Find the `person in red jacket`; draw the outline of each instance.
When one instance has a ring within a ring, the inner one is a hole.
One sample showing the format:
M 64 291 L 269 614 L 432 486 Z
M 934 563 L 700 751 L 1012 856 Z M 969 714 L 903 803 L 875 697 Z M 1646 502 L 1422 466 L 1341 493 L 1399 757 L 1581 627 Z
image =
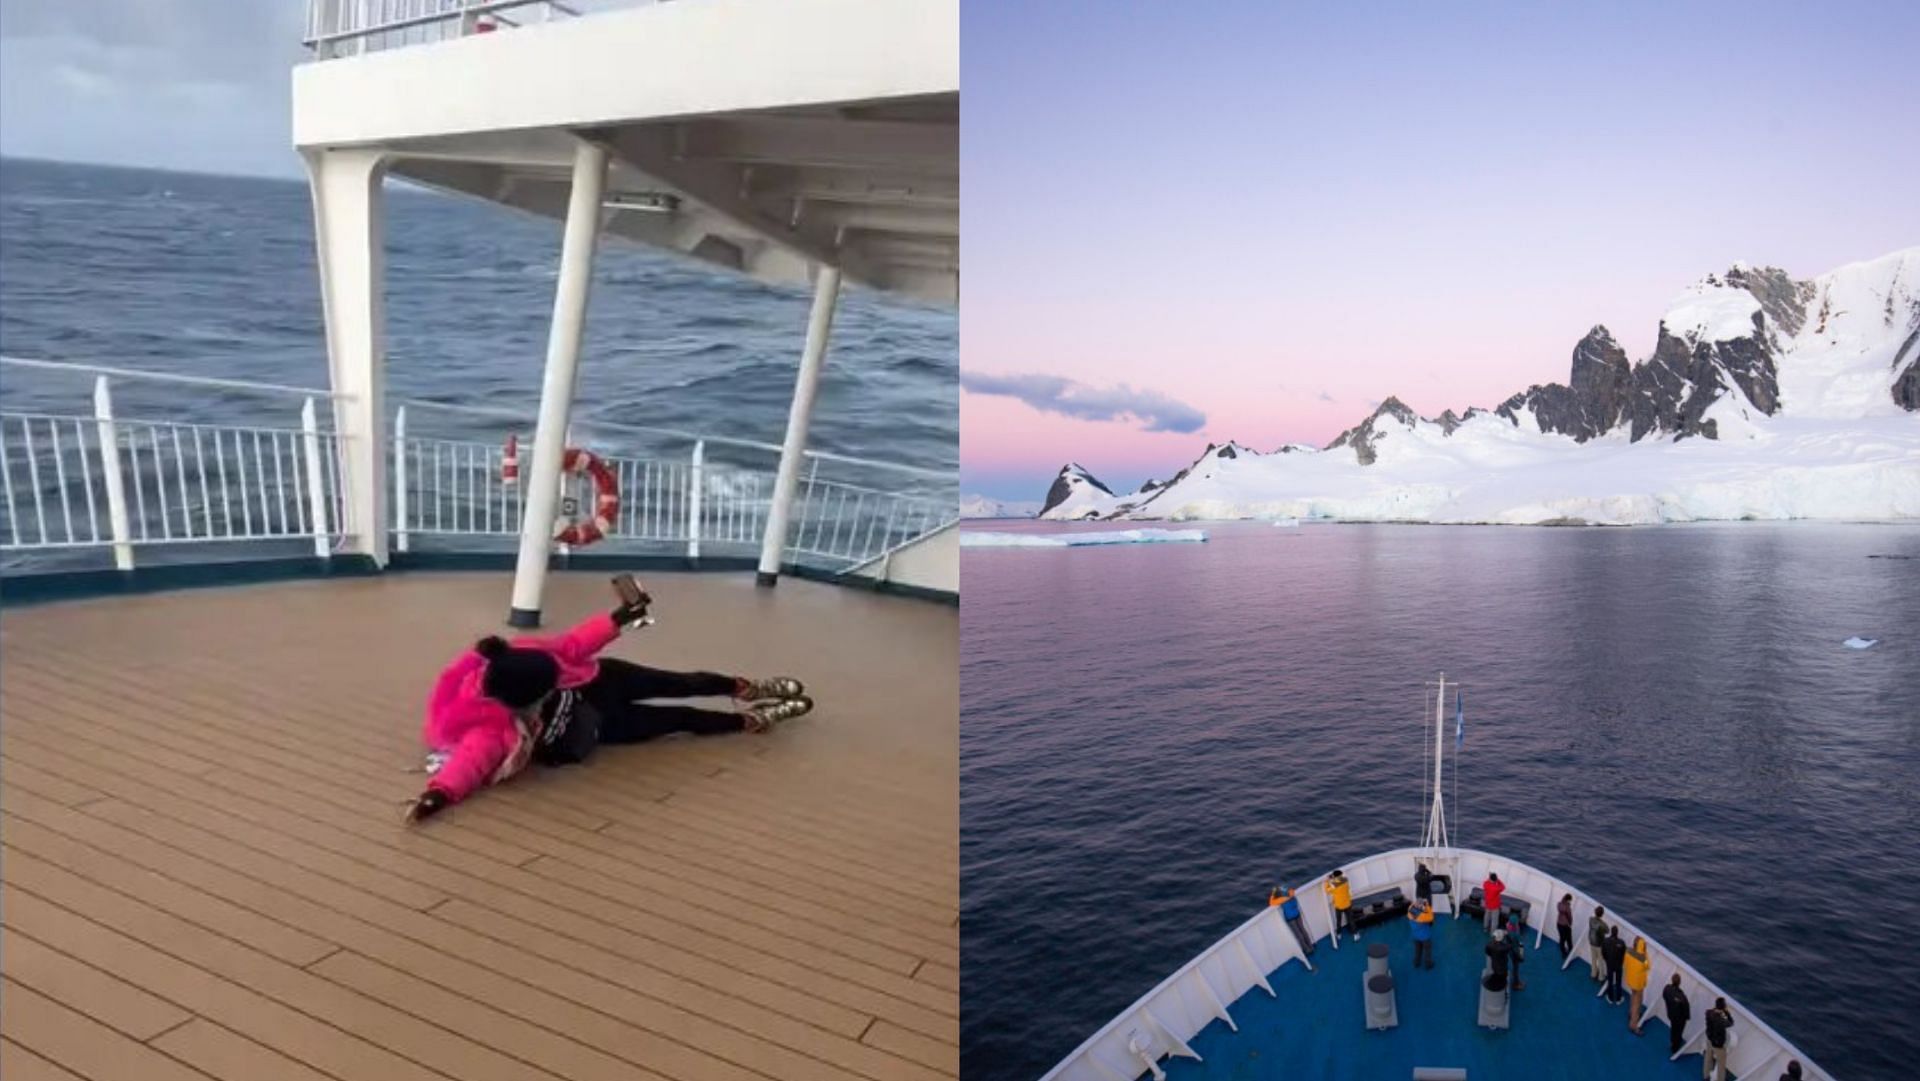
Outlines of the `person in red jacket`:
M 600 744 L 635 743 L 671 733 L 765 732 L 777 723 L 809 713 L 814 705 L 799 681 L 788 676 L 760 681 L 708 672 L 672 672 L 598 655 L 626 629 L 645 622 L 647 598 L 589 618 L 565 634 L 551 637 L 484 638 L 442 671 L 429 698 L 422 738 L 431 750 L 428 767 L 434 776 L 406 814 L 409 822 L 425 819 L 485 786 L 506 780 L 533 762 L 554 766 L 581 761 Z M 744 708 L 726 711 L 650 704 L 652 698 L 728 697 Z
M 1504 890 L 1504 885 L 1496 873 L 1490 872 L 1482 887 L 1484 912 L 1483 917 L 1484 926 L 1489 933 L 1501 927 L 1502 923 L 1501 909 Z

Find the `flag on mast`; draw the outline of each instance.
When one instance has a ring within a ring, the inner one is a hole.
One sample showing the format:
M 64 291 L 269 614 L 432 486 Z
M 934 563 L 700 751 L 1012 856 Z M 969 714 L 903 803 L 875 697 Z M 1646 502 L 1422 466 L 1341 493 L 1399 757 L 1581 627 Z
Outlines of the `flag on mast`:
M 1464 736 L 1464 714 L 1463 691 L 1457 689 L 1456 694 L 1456 748 L 1463 746 Z

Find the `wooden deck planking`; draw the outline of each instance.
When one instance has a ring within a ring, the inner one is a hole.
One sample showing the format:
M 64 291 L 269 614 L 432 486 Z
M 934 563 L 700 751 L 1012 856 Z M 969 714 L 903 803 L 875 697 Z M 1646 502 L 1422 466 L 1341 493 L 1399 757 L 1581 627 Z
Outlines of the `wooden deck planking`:
M 629 636 L 610 652 L 660 666 L 801 675 L 822 708 L 767 738 L 734 736 L 607 749 L 587 766 L 526 776 L 413 831 L 398 824 L 400 801 L 417 789 L 419 705 L 437 668 L 473 638 L 496 629 L 504 577 L 456 575 L 295 584 L 8 611 L 0 622 L 0 832 L 6 931 L 23 949 L 0 959 L 10 990 L 52 1035 L 29 1036 L 9 1000 L 4 1039 L 8 1075 L 114 1077 L 113 1053 L 186 1076 L 852 1079 L 928 1081 L 957 1074 L 958 992 L 939 976 L 957 965 L 957 623 L 951 609 L 795 581 L 770 595 L 741 578 L 680 574 L 649 582 L 668 626 Z M 550 588 L 550 610 L 584 614 L 606 603 L 599 576 L 560 576 Z M 82 1039 L 107 1013 L 111 1038 Z

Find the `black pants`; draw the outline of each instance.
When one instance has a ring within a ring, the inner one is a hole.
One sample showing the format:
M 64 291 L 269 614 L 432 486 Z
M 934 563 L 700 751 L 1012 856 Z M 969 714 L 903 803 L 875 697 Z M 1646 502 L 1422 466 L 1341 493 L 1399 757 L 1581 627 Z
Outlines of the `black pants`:
M 1312 954 L 1314 950 L 1314 945 L 1308 933 L 1300 916 L 1286 917 L 1286 922 L 1293 932 L 1302 949 L 1303 954 Z
M 1413 944 L 1414 950 L 1414 967 L 1433 967 L 1432 956 L 1432 940 L 1415 940 Z
M 1605 991 L 1607 1000 L 1611 1003 L 1618 1003 L 1623 995 L 1622 979 L 1623 969 L 1620 965 L 1609 963 L 1607 967 Z
M 1351 909 L 1335 908 L 1335 917 L 1334 934 L 1336 938 L 1343 928 L 1356 935 L 1351 916 Z
M 712 710 L 683 705 L 650 705 L 647 700 L 732 696 L 737 686 L 736 677 L 708 672 L 678 672 L 650 668 L 617 659 L 602 658 L 597 676 L 580 689 L 600 715 L 600 742 L 608 744 L 636 743 L 677 732 L 715 734 L 742 731 L 741 715 L 731 710 Z
M 1571 953 L 1573 948 L 1573 934 L 1571 925 L 1557 925 L 1558 941 L 1564 963 Z
M 1684 1032 L 1689 1020 L 1689 1015 L 1682 1015 L 1678 1017 L 1669 1017 L 1670 1035 L 1670 1057 L 1678 1053 L 1684 1040 Z

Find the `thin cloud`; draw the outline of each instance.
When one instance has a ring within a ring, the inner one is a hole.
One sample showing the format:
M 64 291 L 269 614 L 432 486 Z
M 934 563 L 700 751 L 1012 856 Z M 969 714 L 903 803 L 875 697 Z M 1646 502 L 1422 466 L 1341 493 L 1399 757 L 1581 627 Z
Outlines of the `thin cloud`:
M 962 371 L 960 380 L 962 388 L 972 393 L 1014 398 L 1037 410 L 1090 421 L 1136 421 L 1142 429 L 1151 432 L 1192 433 L 1205 426 L 1205 413 L 1154 390 L 1119 384 L 1109 387 L 1095 387 L 1062 377 L 1036 373 L 1001 375 Z
M 1336 399 L 1328 393 L 1323 391 L 1318 394 L 1318 399 L 1323 402 L 1331 403 L 1335 403 Z

